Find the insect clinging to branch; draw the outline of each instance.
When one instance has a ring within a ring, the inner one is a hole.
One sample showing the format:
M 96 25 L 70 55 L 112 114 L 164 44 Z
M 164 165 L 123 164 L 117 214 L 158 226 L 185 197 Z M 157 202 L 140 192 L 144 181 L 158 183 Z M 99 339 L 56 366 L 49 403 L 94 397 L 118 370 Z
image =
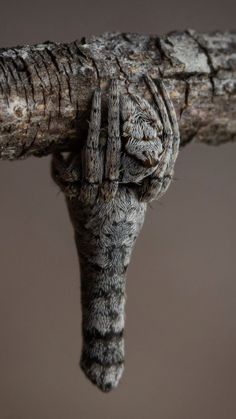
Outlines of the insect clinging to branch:
M 87 139 L 81 151 L 76 154 L 72 153 L 65 159 L 62 154 L 54 154 L 52 164 L 52 176 L 65 194 L 70 216 L 74 229 L 80 264 L 81 280 L 82 323 L 83 345 L 80 364 L 87 377 L 101 389 L 106 392 L 117 386 L 124 367 L 124 337 L 125 277 L 134 244 L 143 224 L 147 203 L 158 198 L 165 193 L 171 181 L 179 146 L 179 130 L 175 111 L 164 83 L 160 80 L 153 81 L 148 75 L 145 80 L 154 102 L 154 106 L 139 95 L 128 94 L 121 97 L 119 80 L 111 80 L 109 91 L 107 125 L 102 127 L 101 118 L 101 89 L 97 88 L 93 95 L 90 120 Z

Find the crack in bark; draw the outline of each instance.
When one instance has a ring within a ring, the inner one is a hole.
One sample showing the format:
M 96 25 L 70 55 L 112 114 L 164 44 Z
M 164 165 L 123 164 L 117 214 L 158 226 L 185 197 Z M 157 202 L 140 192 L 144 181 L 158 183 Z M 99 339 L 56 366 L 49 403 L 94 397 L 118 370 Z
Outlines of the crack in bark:
M 180 112 L 180 120 L 182 116 L 184 111 L 188 108 L 188 100 L 190 92 L 190 84 L 188 80 L 186 80 L 185 83 L 185 89 L 184 100 L 184 104 L 181 109 Z
M 22 66 L 20 70 L 19 69 L 19 68 L 16 63 L 14 59 L 13 58 L 11 59 L 12 65 L 13 65 L 18 78 L 20 84 L 19 85 L 19 89 L 21 85 L 23 87 L 25 99 L 27 106 L 28 108 L 28 97 L 27 95 L 25 86 L 22 80 L 21 76 Z
M 36 104 L 35 99 L 34 84 L 32 80 L 32 77 L 31 72 L 27 64 L 27 63 L 22 56 L 18 54 L 16 58 L 17 58 L 21 61 L 23 68 L 23 70 L 20 70 L 26 74 L 26 78 L 30 87 L 32 95 L 32 99 L 34 103 L 35 104 Z
M 196 42 L 199 48 L 204 54 L 206 57 L 208 65 L 210 69 L 209 82 L 210 80 L 212 91 L 212 95 L 211 99 L 213 103 L 216 95 L 215 83 L 214 78 L 217 77 L 217 71 L 214 67 L 211 56 L 208 49 L 201 43 L 197 37 L 195 37 L 191 31 L 186 31 L 186 34 Z
M 85 62 L 89 62 L 87 61 L 92 59 L 88 57 L 83 51 L 80 47 L 81 46 L 77 44 L 77 41 L 74 41 L 73 44 L 75 47 L 77 53 L 77 57 L 79 60 L 81 56 L 85 61 Z M 85 65 L 84 64 L 83 60 L 80 60 L 81 65 Z
M 36 129 L 36 132 L 32 140 L 28 146 L 25 145 L 25 149 L 26 153 L 28 149 L 29 151 L 33 146 L 36 140 L 38 133 L 40 130 L 39 124 Z
M 62 115 L 61 114 L 61 110 L 62 92 L 62 88 L 59 75 L 58 76 L 58 72 L 60 75 L 60 69 L 56 60 L 52 52 L 49 48 L 46 47 L 45 50 L 50 58 L 53 65 L 55 69 L 55 76 L 57 80 L 58 88 L 58 116 Z
M 37 69 L 36 65 L 33 65 L 33 68 L 38 78 L 40 83 L 38 84 L 40 84 L 42 96 L 44 108 L 44 112 L 43 113 L 45 117 L 46 112 L 47 104 L 45 92 L 45 85 Z
M 62 93 L 62 87 L 60 81 L 60 79 L 57 73 L 56 72 L 56 76 L 58 84 L 58 116 L 61 116 L 61 109 Z
M 26 105 L 26 108 L 29 113 L 29 103 L 28 99 L 27 90 L 25 86 L 24 81 L 22 78 L 20 71 L 18 74 L 19 74 L 19 80 L 20 78 L 22 88 L 23 88 Z M 30 123 L 30 118 L 29 121 Z
M 8 80 L 7 71 L 6 73 L 4 62 L 1 57 L 0 58 L 0 66 L 2 70 L 3 75 L 4 75 L 6 87 L 6 91 L 7 91 L 10 97 L 11 94 L 11 88 L 8 82 Z M 3 63 L 1 62 L 3 61 Z
M 48 132 L 50 130 L 50 126 L 52 118 L 51 111 L 49 111 L 48 118 L 48 122 L 47 126 Z
M 40 74 L 37 68 L 37 63 L 34 58 L 35 57 L 32 57 L 35 63 L 35 65 L 33 65 L 33 67 L 38 78 L 42 87 L 45 88 L 46 88 L 46 86 L 44 82 L 44 81 L 40 75 Z
M 96 77 L 97 77 L 97 81 L 101 82 L 100 81 L 99 67 L 98 69 L 98 67 L 95 59 L 91 58 L 91 60 L 95 69 Z
M 41 57 L 43 66 L 44 66 L 46 73 L 46 74 L 48 78 L 50 89 L 50 94 L 52 94 L 53 90 L 53 85 L 51 80 L 50 73 L 48 69 L 47 64 L 46 64 L 44 55 L 40 53 L 42 52 L 38 51 L 37 51 L 39 56 Z
M 62 64 L 64 69 L 67 83 L 68 89 L 68 93 L 71 105 L 72 103 L 73 105 L 72 98 L 72 91 L 70 83 L 70 78 L 66 68 L 64 64 Z
M 53 53 L 52 50 L 47 47 L 46 46 L 45 50 L 48 54 L 49 55 L 52 62 L 57 72 L 60 73 L 60 69 L 58 64 L 56 58 Z
M 160 55 L 161 61 L 162 62 L 166 60 L 171 66 L 173 66 L 172 61 L 168 55 L 166 53 L 162 47 L 161 42 L 161 40 L 158 36 L 155 41 L 155 45 L 158 50 Z M 164 72 L 162 72 L 163 77 L 164 76 Z
M 61 49 L 61 55 L 63 58 L 64 56 L 66 60 L 66 64 L 67 64 L 69 68 L 69 73 L 70 71 L 71 75 L 73 75 L 73 71 L 70 58 L 75 59 L 71 53 L 68 55 L 70 56 L 69 58 L 67 54 L 66 54 L 69 50 L 70 52 L 69 48 L 67 49 L 63 46 Z
M 66 51 L 67 51 L 70 56 L 73 61 L 74 59 L 75 58 L 70 49 L 69 45 L 65 44 L 63 46 Z M 68 60 L 69 62 L 69 59 Z
M 6 103 L 7 108 L 9 108 L 9 102 L 8 95 L 6 93 L 4 88 L 3 87 L 1 81 L 0 83 L 0 88 L 2 93 L 2 97 L 3 96 Z
M 14 83 L 17 94 L 18 94 L 18 86 L 17 81 L 15 77 L 12 69 L 9 63 L 7 66 L 7 70 L 8 69 Z

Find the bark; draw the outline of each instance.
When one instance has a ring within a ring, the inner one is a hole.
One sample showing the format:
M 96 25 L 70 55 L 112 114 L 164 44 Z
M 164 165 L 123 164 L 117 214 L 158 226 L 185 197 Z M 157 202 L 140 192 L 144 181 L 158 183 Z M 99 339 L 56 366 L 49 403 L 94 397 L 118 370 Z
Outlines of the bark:
M 193 31 L 171 32 L 163 37 L 136 34 L 108 33 L 101 36 L 65 44 L 47 42 L 39 45 L 0 49 L 0 158 L 11 159 L 23 158 L 32 155 L 38 156 L 48 154 L 56 149 L 71 150 L 78 147 L 87 130 L 91 97 L 95 87 L 99 85 L 104 88 L 104 98 L 106 98 L 105 89 L 111 77 L 118 77 L 122 83 L 122 91 L 137 90 L 146 97 L 148 94 L 142 75 L 146 73 L 153 77 L 163 77 L 168 88 L 179 118 L 182 145 L 194 141 L 210 144 L 218 144 L 236 140 L 236 32 L 220 32 L 200 34 Z

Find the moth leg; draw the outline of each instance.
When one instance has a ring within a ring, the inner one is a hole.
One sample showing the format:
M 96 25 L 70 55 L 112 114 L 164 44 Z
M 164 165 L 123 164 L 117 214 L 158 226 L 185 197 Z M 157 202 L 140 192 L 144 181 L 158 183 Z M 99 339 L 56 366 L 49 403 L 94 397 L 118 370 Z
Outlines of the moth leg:
M 171 128 L 172 126 L 173 140 L 171 157 L 167 168 L 167 170 L 163 178 L 162 188 L 157 197 L 159 198 L 163 195 L 164 195 L 170 185 L 171 182 L 173 178 L 174 172 L 175 162 L 177 158 L 179 150 L 180 138 L 179 126 L 175 110 L 172 102 L 167 91 L 165 86 L 163 82 L 160 82 L 161 88 L 163 93 L 163 97 L 165 101 L 166 107 L 170 118 Z
M 172 179 L 175 161 L 178 154 L 179 142 L 180 138 L 178 124 L 176 114 L 173 105 L 163 82 L 158 79 L 158 90 L 155 83 L 150 77 L 146 77 L 146 81 L 152 93 L 160 114 L 163 126 L 163 146 L 164 150 L 157 168 L 149 177 L 145 179 L 141 188 L 141 200 L 146 201 L 150 201 L 159 198 L 167 189 Z
M 82 175 L 83 179 L 81 188 L 80 193 L 80 200 L 84 203 L 93 203 L 97 196 L 99 184 L 101 180 L 102 167 L 99 148 L 99 142 L 101 123 L 101 92 L 100 88 L 97 88 L 94 93 L 91 110 L 89 127 L 87 140 L 83 151 L 82 158 Z
M 161 81 L 159 81 L 161 91 L 164 101 L 169 117 L 172 133 L 173 138 L 172 139 L 172 150 L 169 162 L 167 166 L 167 170 L 163 178 L 163 182 L 161 190 L 157 197 L 158 198 L 164 194 L 168 188 L 173 178 L 175 162 L 178 155 L 180 141 L 180 137 L 179 126 L 176 114 L 174 107 L 167 90 L 164 83 Z
M 112 80 L 109 93 L 108 110 L 108 136 L 106 145 L 105 160 L 104 176 L 103 181 L 101 187 L 101 195 L 105 201 L 111 200 L 115 195 L 117 191 L 118 187 L 119 174 L 120 168 L 120 152 L 121 148 L 120 125 L 120 103 L 119 84 L 118 80 Z
M 175 109 L 169 95 L 164 83 L 160 80 L 160 85 L 167 110 L 169 115 L 171 127 L 172 127 L 173 139 L 172 152 L 171 157 L 168 168 L 168 171 L 173 172 L 175 162 L 178 155 L 180 141 L 180 137 L 179 126 Z
M 77 165 L 75 163 L 76 157 L 72 157 L 74 158 L 70 162 L 70 158 L 65 159 L 62 154 L 58 152 L 53 154 L 51 164 L 51 176 L 55 182 L 66 195 L 71 197 L 78 195 L 78 189 L 77 185 L 79 181 L 79 173 Z

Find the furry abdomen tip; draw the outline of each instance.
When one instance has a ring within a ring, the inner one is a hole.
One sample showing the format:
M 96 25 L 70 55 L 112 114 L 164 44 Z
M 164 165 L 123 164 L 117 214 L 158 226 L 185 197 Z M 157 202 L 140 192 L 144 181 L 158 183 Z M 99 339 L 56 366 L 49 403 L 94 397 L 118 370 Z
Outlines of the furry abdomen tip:
M 117 386 L 124 370 L 124 343 L 123 332 L 118 333 L 110 333 L 103 335 L 91 336 L 88 334 L 84 334 L 84 339 L 82 353 L 80 363 L 81 368 L 89 380 L 104 392 L 109 392 Z
M 118 384 L 123 373 L 124 367 L 124 362 L 119 363 L 109 366 L 99 364 L 95 362 L 87 363 L 82 356 L 80 363 L 81 368 L 89 380 L 94 384 L 102 391 L 106 393 L 116 388 Z

